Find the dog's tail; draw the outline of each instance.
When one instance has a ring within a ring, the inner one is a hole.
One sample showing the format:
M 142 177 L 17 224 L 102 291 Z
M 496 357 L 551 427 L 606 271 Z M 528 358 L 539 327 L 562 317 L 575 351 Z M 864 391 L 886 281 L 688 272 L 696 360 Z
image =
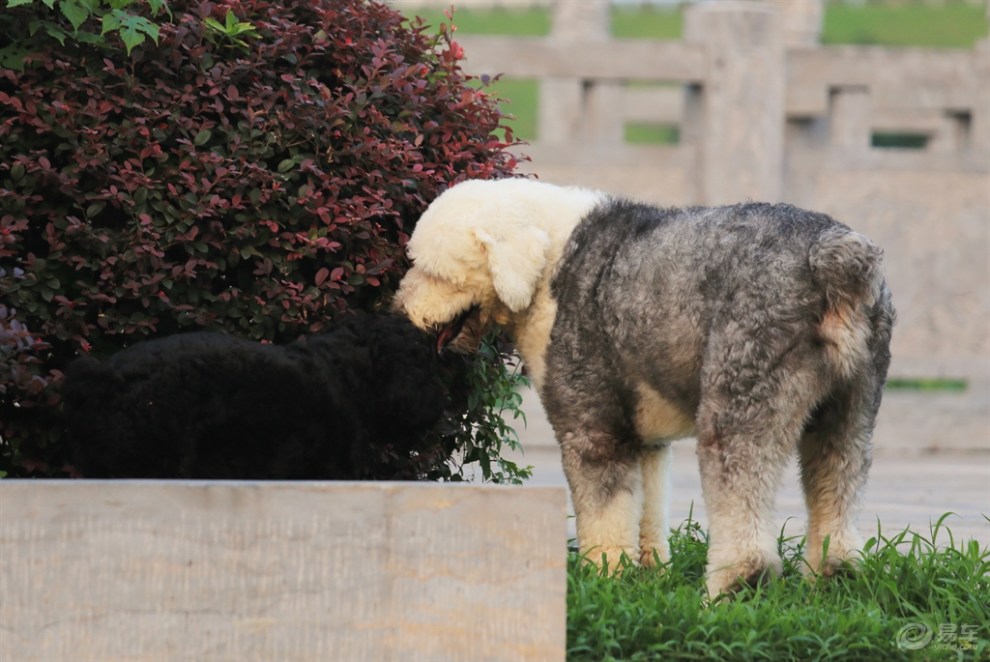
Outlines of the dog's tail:
M 882 250 L 868 238 L 843 227 L 836 227 L 822 234 L 809 251 L 809 263 L 815 280 L 824 291 L 826 307 L 819 325 L 819 338 L 824 344 L 829 362 L 838 375 L 847 378 L 854 376 L 871 361 L 870 342 L 873 333 L 870 310 L 887 296 L 883 272 Z

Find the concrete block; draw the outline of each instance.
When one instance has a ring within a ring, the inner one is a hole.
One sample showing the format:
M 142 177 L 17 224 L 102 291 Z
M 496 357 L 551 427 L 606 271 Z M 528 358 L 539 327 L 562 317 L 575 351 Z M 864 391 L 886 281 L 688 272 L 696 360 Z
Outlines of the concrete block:
M 400 483 L 265 483 L 154 481 L 0 481 L 0 657 L 6 660 L 175 659 L 202 660 L 401 660 L 563 659 L 565 641 L 566 541 L 564 489 Z

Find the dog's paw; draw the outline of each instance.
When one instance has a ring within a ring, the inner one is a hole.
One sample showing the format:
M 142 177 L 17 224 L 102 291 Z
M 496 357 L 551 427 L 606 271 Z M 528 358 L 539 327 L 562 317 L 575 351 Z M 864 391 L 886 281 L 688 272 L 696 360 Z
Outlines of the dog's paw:
M 621 574 L 624 569 L 635 566 L 639 564 L 639 554 L 638 549 L 613 546 L 596 546 L 586 549 L 582 549 L 582 555 L 586 562 L 592 563 L 609 576 Z
M 809 542 L 805 562 L 802 570 L 805 577 L 812 581 L 819 577 L 826 578 L 853 574 L 858 568 L 861 555 L 862 542 L 857 532 L 848 532 L 819 542 Z
M 837 558 L 832 558 L 826 559 L 819 572 L 815 573 L 811 576 L 828 578 L 837 577 L 850 577 L 858 571 L 859 567 L 858 558 L 850 558 L 841 559 Z
M 829 545 L 826 549 L 820 546 L 809 547 L 802 571 L 807 580 L 813 581 L 820 577 L 839 577 L 854 574 L 859 567 L 859 562 L 862 556 L 856 543 L 850 542 L 849 544 Z
M 652 544 L 644 542 L 641 546 L 639 553 L 639 562 L 643 567 L 652 568 L 661 567 L 669 561 L 669 550 L 666 543 L 658 544 Z
M 724 594 L 732 594 L 745 587 L 755 587 L 765 583 L 782 573 L 782 563 L 780 558 L 775 554 L 770 555 L 761 551 L 756 551 L 732 560 L 715 558 L 710 559 L 706 573 L 706 585 L 709 598 L 713 600 Z

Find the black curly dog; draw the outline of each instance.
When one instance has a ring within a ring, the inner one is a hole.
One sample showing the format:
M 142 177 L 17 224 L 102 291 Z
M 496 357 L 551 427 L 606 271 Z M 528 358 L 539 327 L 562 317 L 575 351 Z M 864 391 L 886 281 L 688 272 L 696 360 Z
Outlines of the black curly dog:
M 197 332 L 141 342 L 102 361 L 87 356 L 74 361 L 67 371 L 63 389 L 64 408 L 75 467 L 84 477 L 93 478 L 285 479 L 346 479 L 375 478 L 367 456 L 372 446 L 390 445 L 391 453 L 409 453 L 443 414 L 445 397 L 431 338 L 397 316 L 362 315 L 342 319 L 325 332 L 286 346 L 267 345 L 219 333 Z

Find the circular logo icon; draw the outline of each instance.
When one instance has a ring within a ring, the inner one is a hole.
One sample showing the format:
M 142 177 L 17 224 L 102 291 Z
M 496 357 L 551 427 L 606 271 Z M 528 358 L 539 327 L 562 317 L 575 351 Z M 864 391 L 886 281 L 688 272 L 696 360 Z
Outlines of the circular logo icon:
M 923 623 L 909 623 L 900 629 L 895 638 L 896 643 L 899 649 L 904 650 L 918 650 L 923 648 L 929 644 L 933 637 L 933 632 L 931 628 Z

